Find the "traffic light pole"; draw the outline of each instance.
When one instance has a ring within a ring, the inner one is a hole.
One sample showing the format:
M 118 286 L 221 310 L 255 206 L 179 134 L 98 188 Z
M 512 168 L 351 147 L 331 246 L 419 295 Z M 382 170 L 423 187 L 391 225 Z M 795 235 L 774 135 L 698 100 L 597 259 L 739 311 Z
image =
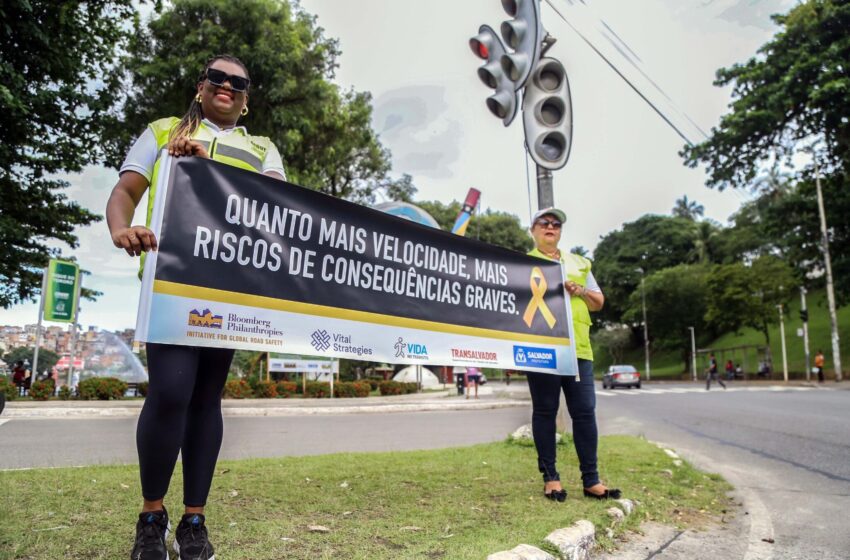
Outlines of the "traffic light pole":
M 537 164 L 537 183 L 538 205 L 538 209 L 550 208 L 554 207 L 553 182 L 553 176 L 552 171 Z
M 809 340 L 808 331 L 808 320 L 806 296 L 807 291 L 802 285 L 800 289 L 801 299 L 801 318 L 803 319 L 802 323 L 805 360 L 806 374 L 806 380 L 810 381 L 811 372 Z

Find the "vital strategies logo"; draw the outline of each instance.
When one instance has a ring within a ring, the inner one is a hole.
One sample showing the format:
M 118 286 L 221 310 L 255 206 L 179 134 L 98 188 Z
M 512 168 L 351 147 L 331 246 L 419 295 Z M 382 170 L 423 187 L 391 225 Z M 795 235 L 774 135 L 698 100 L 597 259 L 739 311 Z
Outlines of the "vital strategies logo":
M 359 356 L 368 356 L 373 354 L 373 349 L 367 346 L 354 343 L 352 335 L 348 334 L 330 332 L 324 329 L 317 329 L 311 333 L 310 344 L 316 351 L 325 352 L 332 349 L 334 352 L 354 355 Z

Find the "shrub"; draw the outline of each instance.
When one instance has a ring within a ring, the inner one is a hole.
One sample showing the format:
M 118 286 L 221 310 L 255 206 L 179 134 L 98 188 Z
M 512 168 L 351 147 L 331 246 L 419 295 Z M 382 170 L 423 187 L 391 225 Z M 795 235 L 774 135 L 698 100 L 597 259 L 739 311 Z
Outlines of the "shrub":
M 384 381 L 380 379 L 367 379 L 369 380 L 364 380 L 369 383 L 371 390 L 374 391 L 378 389 L 380 384 Z
M 223 393 L 224 398 L 242 399 L 252 397 L 253 392 L 248 382 L 243 379 L 234 379 L 226 382 Z
M 371 391 L 371 386 L 366 382 L 361 382 L 355 381 L 353 382 L 339 382 L 334 384 L 334 396 L 344 398 L 358 398 L 367 397 Z
M 17 398 L 18 394 L 18 389 L 10 379 L 4 376 L 0 376 L 0 392 L 5 393 L 7 401 L 11 401 Z
M 29 393 L 33 400 L 44 401 L 48 400 L 53 392 L 53 384 L 52 380 L 49 381 L 41 380 L 33 383 L 30 389 Z
M 58 394 L 58 398 L 61 400 L 69 400 L 71 397 L 71 392 L 70 388 L 66 385 L 62 385 L 59 389 Z
M 307 382 L 306 387 L 306 391 L 304 395 L 305 398 L 326 398 L 330 396 L 330 384 L 323 382 Z
M 127 384 L 119 379 L 110 377 L 94 377 L 86 379 L 80 381 L 78 388 L 79 394 L 79 398 L 83 400 L 99 400 L 122 399 L 127 389 Z
M 149 387 L 149 382 L 145 381 L 146 382 L 141 382 L 137 383 L 137 391 L 138 395 L 145 397 L 147 396 Z
M 278 395 L 277 384 L 272 381 L 258 381 L 255 386 L 254 393 L 257 398 L 276 398 Z
M 381 396 L 395 395 L 399 395 L 404 394 L 405 389 L 402 383 L 394 381 L 383 381 L 379 383 L 379 388 Z
M 407 394 L 413 394 L 418 392 L 418 383 L 414 382 L 405 382 L 404 384 L 403 382 L 404 388 L 404 393 Z
M 288 398 L 298 393 L 300 387 L 298 383 L 287 381 L 279 381 L 277 384 L 277 396 L 283 398 Z

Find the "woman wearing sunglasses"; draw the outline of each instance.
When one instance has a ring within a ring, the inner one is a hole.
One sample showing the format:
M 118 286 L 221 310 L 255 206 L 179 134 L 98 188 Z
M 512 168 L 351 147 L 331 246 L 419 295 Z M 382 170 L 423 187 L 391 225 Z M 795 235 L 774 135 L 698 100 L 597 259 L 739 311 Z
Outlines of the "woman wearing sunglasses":
M 136 539 L 131 554 L 131 560 L 167 560 L 168 515 L 163 503 L 178 455 L 182 451 L 185 513 L 177 526 L 173 547 L 180 560 L 209 560 L 214 558 L 213 547 L 208 540 L 204 511 L 222 439 L 221 395 L 234 352 L 228 349 L 195 347 L 152 343 L 146 346 L 149 372 L 149 391 L 138 421 L 136 438 L 139 457 L 143 504 L 136 528 Z M 157 249 L 157 240 L 149 228 L 157 179 L 164 151 L 176 157 L 191 156 L 207 158 L 283 180 L 285 173 L 279 151 L 268 138 L 249 135 L 245 128 L 237 125 L 239 118 L 247 114 L 250 81 L 246 67 L 237 58 L 224 55 L 211 58 L 197 81 L 196 94 L 183 118 L 170 117 L 152 122 L 131 148 L 120 170 L 119 179 L 111 194 L 106 211 L 108 224 L 114 245 L 134 257 Z M 130 225 L 134 212 L 144 192 L 150 188 L 146 226 Z
M 566 278 L 565 287 L 570 296 L 573 324 L 573 338 L 578 358 L 579 378 L 532 372 L 526 373 L 533 406 L 532 421 L 533 437 L 538 455 L 538 466 L 544 481 L 544 495 L 551 500 L 563 502 L 568 494 L 562 487 L 556 465 L 556 418 L 560 401 L 560 391 L 564 392 L 567 408 L 572 421 L 572 430 L 582 478 L 584 496 L 595 499 L 620 498 L 620 490 L 609 489 L 600 482 L 597 466 L 598 435 L 595 414 L 596 401 L 593 374 L 593 357 L 589 332 L 591 322 L 589 312 L 601 310 L 605 299 L 591 272 L 591 261 L 579 255 L 562 253 L 558 247 L 562 226 L 566 219 L 565 213 L 559 209 L 548 208 L 538 211 L 532 222 L 531 233 L 536 247 L 528 255 L 561 262 Z

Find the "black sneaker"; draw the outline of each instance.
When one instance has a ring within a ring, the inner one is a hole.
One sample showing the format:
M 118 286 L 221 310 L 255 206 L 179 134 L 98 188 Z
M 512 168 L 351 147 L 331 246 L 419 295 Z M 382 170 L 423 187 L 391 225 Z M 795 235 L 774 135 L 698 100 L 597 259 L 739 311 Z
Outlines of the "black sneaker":
M 205 516 L 201 514 L 184 514 L 176 530 L 173 546 L 175 551 L 178 555 L 179 560 L 214 560 L 215 556 L 213 547 L 208 539 L 207 529 L 205 526 Z
M 136 528 L 136 539 L 131 555 L 131 560 L 169 560 L 166 542 L 169 531 L 168 513 L 164 510 L 160 512 L 144 512 L 140 513 Z

